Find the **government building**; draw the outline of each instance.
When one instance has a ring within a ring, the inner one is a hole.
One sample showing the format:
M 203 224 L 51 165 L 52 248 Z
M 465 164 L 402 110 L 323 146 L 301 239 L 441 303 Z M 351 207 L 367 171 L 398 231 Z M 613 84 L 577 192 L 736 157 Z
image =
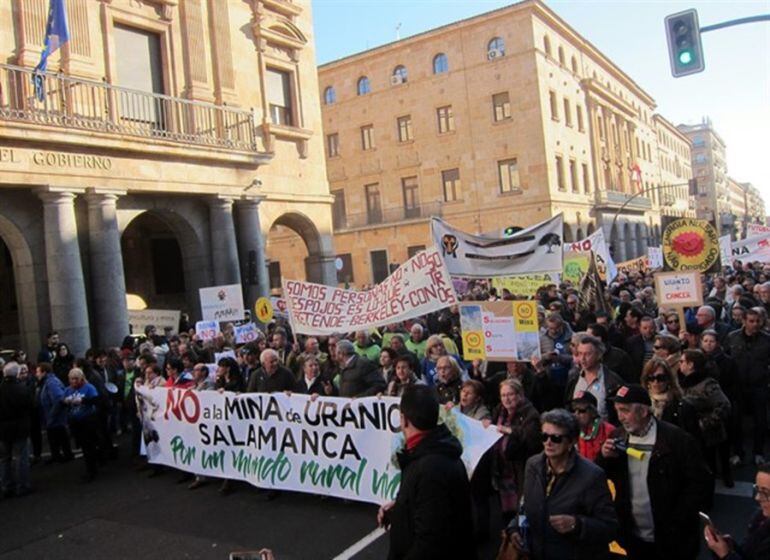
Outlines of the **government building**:
M 326 174 L 310 1 L 281 0 L 66 0 L 70 39 L 49 58 L 48 71 L 33 86 L 33 70 L 42 56 L 49 0 L 0 0 L 0 221 L 0 348 L 23 348 L 34 356 L 48 331 L 56 330 L 78 355 L 91 345 L 118 345 L 129 330 L 126 294 L 140 297 L 149 308 L 188 311 L 192 320 L 200 319 L 199 288 L 240 282 L 247 308 L 270 289 L 269 267 L 280 278 L 282 266 L 305 278 L 326 283 L 336 283 L 335 254 L 332 243 L 332 203 Z M 270 236 L 284 237 L 289 230 L 301 240 L 305 257 L 270 253 Z
M 333 221 L 339 281 L 361 286 L 382 280 L 390 269 L 430 243 L 429 218 L 438 215 L 453 225 L 473 233 L 496 233 L 510 226 L 527 226 L 563 211 L 565 218 L 564 241 L 574 241 L 602 227 L 618 262 L 646 253 L 647 246 L 659 244 L 662 224 L 677 217 L 696 216 L 686 188 L 691 172 L 690 140 L 656 110 L 655 100 L 634 80 L 541 1 L 528 0 L 321 65 L 318 71 L 328 178 L 334 200 Z

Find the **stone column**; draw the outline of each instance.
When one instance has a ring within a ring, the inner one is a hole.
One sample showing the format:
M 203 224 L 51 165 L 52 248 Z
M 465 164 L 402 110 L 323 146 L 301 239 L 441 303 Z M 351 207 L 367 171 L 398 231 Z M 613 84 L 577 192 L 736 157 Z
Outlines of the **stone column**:
M 72 353 L 81 357 L 91 344 L 84 278 L 78 236 L 74 205 L 75 193 L 69 192 L 43 191 L 38 194 L 43 202 L 43 209 L 47 283 L 48 287 L 52 329 L 59 332 L 61 340 L 69 345 Z
M 119 346 L 125 336 L 129 334 L 129 320 L 126 305 L 126 288 L 120 238 L 116 214 L 116 202 L 120 193 L 94 190 L 87 194 L 89 231 L 90 261 L 90 270 L 96 341 L 102 347 Z
M 236 284 L 241 282 L 241 278 L 236 237 L 232 211 L 233 205 L 233 198 L 217 197 L 210 200 L 210 227 L 212 260 L 215 285 L 221 285 Z
M 265 248 L 265 241 L 262 233 L 259 212 L 259 204 L 265 198 L 257 196 L 241 200 L 237 202 L 238 220 L 239 253 L 241 258 L 244 290 L 244 304 L 249 309 L 253 309 L 255 301 L 262 296 L 268 296 L 270 291 L 269 278 Z
M 306 273 L 308 281 L 322 284 L 330 286 L 337 286 L 337 273 L 335 265 L 336 255 L 322 255 L 311 255 L 307 257 L 305 261 Z

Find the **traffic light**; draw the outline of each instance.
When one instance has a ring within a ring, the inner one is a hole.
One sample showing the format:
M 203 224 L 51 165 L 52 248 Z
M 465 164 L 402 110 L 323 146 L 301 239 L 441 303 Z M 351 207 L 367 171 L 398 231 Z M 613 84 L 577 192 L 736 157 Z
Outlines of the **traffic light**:
M 672 74 L 675 78 L 703 71 L 705 67 L 697 11 L 692 9 L 665 17 L 665 23 Z
M 503 236 L 504 238 L 508 238 L 514 236 L 515 234 L 523 229 L 522 227 L 514 226 L 507 226 L 503 231 Z

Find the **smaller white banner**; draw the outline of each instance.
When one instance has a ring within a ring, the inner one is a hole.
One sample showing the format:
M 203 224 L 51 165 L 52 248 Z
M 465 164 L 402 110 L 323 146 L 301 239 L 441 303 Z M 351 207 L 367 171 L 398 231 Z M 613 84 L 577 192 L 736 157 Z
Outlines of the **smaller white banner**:
M 662 269 L 664 265 L 664 261 L 663 252 L 661 247 L 648 247 L 648 257 L 649 267 L 652 269 Z
M 240 283 L 239 284 L 226 285 L 203 288 L 199 290 L 203 321 L 238 321 L 244 319 L 244 308 L 242 291 Z
M 729 234 L 719 237 L 719 243 L 721 266 L 732 266 L 733 261 L 732 252 L 732 242 Z
M 196 324 L 196 334 L 200 340 L 211 340 L 216 338 L 219 332 L 219 325 L 217 321 L 197 321 Z
M 258 335 L 258 329 L 254 323 L 248 323 L 243 325 L 235 327 L 236 343 L 239 344 L 245 344 L 253 341 L 257 339 Z
M 155 326 L 160 334 L 165 328 L 170 327 L 172 333 L 176 333 L 178 329 L 180 317 L 180 310 L 145 309 L 143 310 L 128 310 L 130 326 L 131 325 L 133 334 L 143 334 L 146 326 L 151 325 Z

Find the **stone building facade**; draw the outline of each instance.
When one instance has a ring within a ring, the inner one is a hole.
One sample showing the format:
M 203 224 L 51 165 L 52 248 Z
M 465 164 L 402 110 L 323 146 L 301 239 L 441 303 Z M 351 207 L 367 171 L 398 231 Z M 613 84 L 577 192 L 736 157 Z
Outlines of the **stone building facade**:
M 661 175 L 654 99 L 609 59 L 543 3 L 528 0 L 322 65 L 319 74 L 328 176 L 334 200 L 335 243 L 342 267 L 337 280 L 363 285 L 381 280 L 392 264 L 401 262 L 429 242 L 429 217 L 436 214 L 468 232 L 483 233 L 498 231 L 508 226 L 527 226 L 562 211 L 565 216 L 564 240 L 572 241 L 603 227 L 618 261 L 642 254 L 660 238 L 660 199 L 656 190 L 644 191 L 674 178 Z
M 651 192 L 651 196 L 655 198 L 660 208 L 662 226 L 665 227 L 669 222 L 682 217 L 696 218 L 696 204 L 694 198 L 690 197 L 688 181 L 692 178 L 691 155 L 691 147 L 689 139 L 677 129 L 674 125 L 658 113 L 653 116 L 657 133 L 658 167 L 659 177 L 652 185 L 661 187 Z
M 51 57 L 39 97 L 32 86 L 32 69 L 41 58 L 48 0 L 0 0 L 0 95 L 0 298 L 0 345 L 36 351 L 48 330 L 57 330 L 78 354 L 91 345 L 117 345 L 128 332 L 126 292 L 141 296 L 150 308 L 181 309 L 200 319 L 198 288 L 241 282 L 247 307 L 269 290 L 265 239 L 271 229 L 286 228 L 299 234 L 305 246 L 304 272 L 310 280 L 335 282 L 330 193 L 326 178 L 310 2 L 302 0 L 67 0 L 71 40 Z M 290 255 L 272 255 L 273 261 L 293 262 Z

